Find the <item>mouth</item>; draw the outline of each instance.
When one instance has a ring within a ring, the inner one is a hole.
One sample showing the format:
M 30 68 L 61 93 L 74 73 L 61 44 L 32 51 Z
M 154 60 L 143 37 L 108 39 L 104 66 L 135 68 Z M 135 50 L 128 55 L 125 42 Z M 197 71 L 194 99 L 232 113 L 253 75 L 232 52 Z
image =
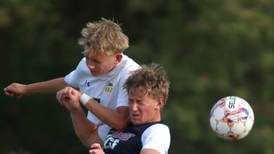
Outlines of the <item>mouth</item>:
M 94 70 L 91 70 L 90 68 L 90 73 L 95 76 L 99 73 L 98 72 Z
M 139 119 L 140 119 L 140 115 L 136 113 L 131 113 L 130 116 L 131 119 L 135 121 Z

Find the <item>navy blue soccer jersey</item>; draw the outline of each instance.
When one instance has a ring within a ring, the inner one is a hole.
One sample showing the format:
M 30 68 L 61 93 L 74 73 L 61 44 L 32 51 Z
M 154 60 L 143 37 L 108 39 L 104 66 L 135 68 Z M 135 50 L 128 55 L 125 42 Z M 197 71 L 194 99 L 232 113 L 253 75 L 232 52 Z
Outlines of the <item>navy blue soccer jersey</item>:
M 104 150 L 106 154 L 139 154 L 144 145 L 143 141 L 144 136 L 143 135 L 146 130 L 150 127 L 154 125 L 159 124 L 164 127 L 169 128 L 167 126 L 159 122 L 153 122 L 155 123 L 150 123 L 139 125 L 130 125 L 125 131 L 121 132 L 114 130 L 115 129 L 110 130 L 110 131 L 104 143 Z M 169 146 L 169 137 L 168 139 L 168 148 Z M 153 130 L 149 132 L 153 133 Z M 156 135 L 161 135 L 159 134 L 153 134 Z M 169 135 L 169 130 L 168 132 L 168 137 Z M 148 135 L 149 137 L 153 135 Z

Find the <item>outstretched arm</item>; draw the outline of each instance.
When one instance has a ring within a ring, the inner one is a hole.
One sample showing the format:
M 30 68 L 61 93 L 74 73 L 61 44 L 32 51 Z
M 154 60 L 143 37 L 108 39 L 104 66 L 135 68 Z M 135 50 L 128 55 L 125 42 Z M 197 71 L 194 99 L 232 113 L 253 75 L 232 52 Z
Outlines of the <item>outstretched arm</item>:
M 4 89 L 5 94 L 8 96 L 23 97 L 21 96 L 29 95 L 37 93 L 54 93 L 68 85 L 65 82 L 63 77 L 59 77 L 61 78 L 58 78 L 46 81 L 27 84 L 13 83 L 9 85 L 5 88 Z

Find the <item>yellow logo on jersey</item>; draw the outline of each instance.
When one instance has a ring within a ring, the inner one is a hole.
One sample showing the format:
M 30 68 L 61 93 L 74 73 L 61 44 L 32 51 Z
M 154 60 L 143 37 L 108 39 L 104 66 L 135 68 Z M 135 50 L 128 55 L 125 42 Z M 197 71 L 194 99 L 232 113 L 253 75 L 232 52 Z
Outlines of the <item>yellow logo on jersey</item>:
M 108 94 L 110 94 L 111 93 L 113 88 L 113 84 L 110 82 L 105 86 L 104 91 Z

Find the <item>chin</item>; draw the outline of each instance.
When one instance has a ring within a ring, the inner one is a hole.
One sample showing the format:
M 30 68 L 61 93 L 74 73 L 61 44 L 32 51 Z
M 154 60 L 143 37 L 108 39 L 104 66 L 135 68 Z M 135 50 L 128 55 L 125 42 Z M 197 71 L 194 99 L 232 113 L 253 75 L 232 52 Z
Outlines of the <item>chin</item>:
M 131 121 L 134 125 L 138 125 L 143 124 L 143 122 L 137 121 Z
M 99 75 L 95 73 L 91 73 L 94 77 L 98 77 Z
M 100 76 L 100 73 L 95 72 L 91 72 L 92 75 L 96 77 Z

